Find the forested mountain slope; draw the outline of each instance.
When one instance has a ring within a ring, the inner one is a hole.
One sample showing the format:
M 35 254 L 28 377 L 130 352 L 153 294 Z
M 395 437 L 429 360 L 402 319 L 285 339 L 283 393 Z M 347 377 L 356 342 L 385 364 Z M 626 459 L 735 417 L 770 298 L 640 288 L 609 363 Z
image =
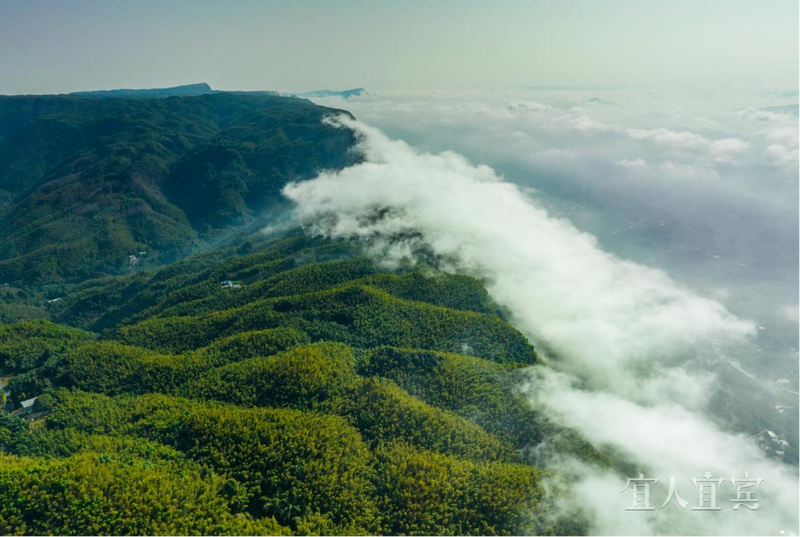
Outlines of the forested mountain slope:
M 512 326 L 478 280 L 441 271 L 436 258 L 390 271 L 363 254 L 365 243 L 312 238 L 299 228 L 268 236 L 257 229 L 281 203 L 279 191 L 287 182 L 357 161 L 352 133 L 321 121 L 333 111 L 300 99 L 264 94 L 207 93 L 177 97 L 156 90 L 120 98 L 117 94 L 0 98 L 0 480 L 0 534 L 471 534 L 578 533 L 587 529 L 581 515 L 548 508 L 563 501 L 560 481 L 539 466 L 555 453 L 573 455 L 590 464 L 623 467 L 611 453 L 596 450 L 574 433 L 547 421 L 517 389 L 539 358 L 530 342 Z
M 299 232 L 269 240 L 260 236 L 154 270 L 88 281 L 76 287 L 50 310 L 52 322 L 42 320 L 0 325 L 0 372 L 8 378 L 9 408 L 37 395 L 31 424 L 13 415 L 0 419 L 0 452 L 6 453 L 0 472 L 0 533 L 290 533 L 511 534 L 535 531 L 580 532 L 579 522 L 553 521 L 544 515 L 543 471 L 535 465 L 537 447 L 546 435 L 550 445 L 609 462 L 573 435 L 546 422 L 515 389 L 522 367 L 537 362 L 536 352 L 524 337 L 509 325 L 478 280 L 419 267 L 388 273 L 360 254 L 360 244 L 312 239 Z
M 268 94 L 211 93 L 193 96 L 150 98 L 148 93 L 130 99 L 90 95 L 0 97 L 0 282 L 28 282 L 75 281 L 105 273 L 112 274 L 126 270 L 131 263 L 154 264 L 176 259 L 195 246 L 213 241 L 232 226 L 245 225 L 280 202 L 279 191 L 288 181 L 310 177 L 322 169 L 340 168 L 354 162 L 352 133 L 323 124 L 321 118 L 339 111 L 317 106 L 307 100 Z

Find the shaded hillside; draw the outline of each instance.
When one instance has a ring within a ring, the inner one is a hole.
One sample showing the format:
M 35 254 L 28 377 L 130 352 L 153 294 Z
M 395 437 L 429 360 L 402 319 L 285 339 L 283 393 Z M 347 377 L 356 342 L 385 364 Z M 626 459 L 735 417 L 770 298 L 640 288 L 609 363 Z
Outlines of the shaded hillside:
M 189 97 L 135 98 L 60 96 L 0 97 L 0 282 L 72 280 L 128 270 L 130 254 L 138 256 L 134 263 L 153 264 L 177 258 L 193 246 L 214 238 L 228 227 L 245 225 L 279 202 L 279 190 L 290 180 L 306 178 L 323 169 L 343 167 L 354 162 L 352 134 L 320 122 L 326 115 L 340 112 L 300 99 L 264 94 L 213 93 Z

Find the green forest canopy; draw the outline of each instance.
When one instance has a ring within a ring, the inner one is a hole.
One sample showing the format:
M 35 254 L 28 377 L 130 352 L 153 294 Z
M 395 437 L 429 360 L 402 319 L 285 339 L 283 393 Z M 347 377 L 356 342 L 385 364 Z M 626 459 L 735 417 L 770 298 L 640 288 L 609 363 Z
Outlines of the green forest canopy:
M 590 464 L 620 465 L 611 454 L 595 450 L 577 435 L 547 422 L 515 388 L 538 357 L 530 342 L 509 324 L 478 279 L 441 272 L 434 264 L 386 271 L 362 255 L 359 243 L 313 238 L 296 229 L 271 238 L 247 228 L 279 201 L 278 191 L 288 181 L 354 162 L 352 134 L 320 123 L 330 111 L 303 100 L 267 95 L 210 93 L 189 97 L 119 99 L 115 95 L 0 98 L 0 280 L 0 374 L 9 395 L 0 416 L 0 534 L 469 534 L 580 533 L 586 529 L 580 512 L 557 518 L 546 508 L 561 494 L 537 463 L 542 453 L 571 453 Z M 146 250 L 141 266 L 128 266 L 128 254 Z M 36 397 L 27 415 L 19 405 Z
M 57 533 L 355 533 L 504 534 L 581 531 L 580 519 L 549 520 L 541 470 L 532 454 L 545 436 L 589 461 L 607 465 L 616 462 L 543 419 L 514 388 L 524 367 L 537 361 L 535 350 L 503 317 L 480 283 L 469 277 L 412 268 L 393 273 L 383 272 L 349 243 L 312 239 L 298 233 L 271 240 L 253 235 L 244 254 L 239 244 L 157 269 L 82 283 L 48 310 L 52 319 L 0 324 L 0 371 L 9 376 L 10 404 L 38 395 L 35 412 L 46 412 L 32 425 L 12 415 L 0 420 L 0 448 L 9 461 L 0 472 L 0 482 L 9 483 L 0 506 L 0 533 Z M 167 513 L 152 514 L 151 494 L 165 495 Z M 239 288 L 222 287 L 222 277 L 238 282 Z M 92 480 L 92 487 L 79 486 L 82 479 Z M 60 517 L 72 508 L 77 516 Z M 128 501 L 137 507 L 125 512 Z

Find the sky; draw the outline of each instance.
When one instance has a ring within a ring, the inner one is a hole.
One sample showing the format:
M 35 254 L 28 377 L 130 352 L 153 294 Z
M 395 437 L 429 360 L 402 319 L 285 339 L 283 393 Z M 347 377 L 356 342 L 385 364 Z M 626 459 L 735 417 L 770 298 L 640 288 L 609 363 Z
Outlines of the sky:
M 562 459 L 544 461 L 572 479 L 574 495 L 594 514 L 594 533 L 762 534 L 797 529 L 797 468 L 780 463 L 783 441 L 796 447 L 798 423 L 798 0 L 601 0 L 281 1 L 88 1 L 0 0 L 0 94 L 53 93 L 98 89 L 162 87 L 207 81 L 214 89 L 300 91 L 365 87 L 366 94 L 350 99 L 323 97 L 317 103 L 349 110 L 359 119 L 344 126 L 359 133 L 365 163 L 286 187 L 284 194 L 296 203 L 296 219 L 326 236 L 371 238 L 382 261 L 399 260 L 427 247 L 453 264 L 450 269 L 482 278 L 493 298 L 509 310 L 512 321 L 549 360 L 532 370 L 527 393 L 550 417 L 578 431 L 596 445 L 612 446 L 647 470 L 687 480 L 709 470 L 726 478 L 747 470 L 766 479 L 764 508 L 751 517 L 697 518 L 678 510 L 626 518 L 620 476 Z M 751 435 L 768 427 L 778 438 L 767 460 Z M 376 206 L 391 207 L 384 221 L 363 217 Z
M 234 2 L 190 1 L 0 0 L 0 94 L 51 93 L 125 87 L 162 87 L 203 81 L 218 89 L 266 89 L 286 91 L 364 87 L 369 89 L 514 88 L 529 86 L 588 86 L 716 90 L 733 87 L 750 91 L 790 91 L 798 89 L 798 3 L 794 0 L 675 0 L 663 1 L 619 0 L 494 0 L 490 1 L 456 0 L 390 2 L 361 0 L 287 2 L 245 0 Z

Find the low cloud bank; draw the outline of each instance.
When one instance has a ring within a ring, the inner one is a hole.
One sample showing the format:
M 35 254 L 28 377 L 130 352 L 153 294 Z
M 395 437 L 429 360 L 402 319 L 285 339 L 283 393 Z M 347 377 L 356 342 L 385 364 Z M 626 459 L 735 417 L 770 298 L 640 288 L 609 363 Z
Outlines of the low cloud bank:
M 683 498 L 697 500 L 688 480 L 709 470 L 728 479 L 747 471 L 766 479 L 759 492 L 763 504 L 758 512 L 733 512 L 727 504 L 721 514 L 685 512 L 673 505 L 646 515 L 623 510 L 629 499 L 617 475 L 598 469 L 583 468 L 572 460 L 552 461 L 579 476 L 573 484 L 576 502 L 591 511 L 597 533 L 760 533 L 795 532 L 797 527 L 797 470 L 763 460 L 752 440 L 720 430 L 704 414 L 715 380 L 704 365 L 748 344 L 757 327 L 734 315 L 718 302 L 691 293 L 661 271 L 619 258 L 602 250 L 593 236 L 579 231 L 569 221 L 553 217 L 521 188 L 502 179 L 489 166 L 475 166 L 456 153 L 424 154 L 370 126 L 341 117 L 334 122 L 357 133 L 365 163 L 286 187 L 283 193 L 297 204 L 295 217 L 314 233 L 331 237 L 363 238 L 377 257 L 389 263 L 412 261 L 421 247 L 429 248 L 449 263 L 449 269 L 483 278 L 493 298 L 511 311 L 514 324 L 541 348 L 550 350 L 550 366 L 535 367 L 527 390 L 554 418 L 581 431 L 592 442 L 614 446 L 651 472 L 662 472 L 660 484 L 677 475 Z M 527 104 L 525 113 L 537 113 L 547 109 Z

